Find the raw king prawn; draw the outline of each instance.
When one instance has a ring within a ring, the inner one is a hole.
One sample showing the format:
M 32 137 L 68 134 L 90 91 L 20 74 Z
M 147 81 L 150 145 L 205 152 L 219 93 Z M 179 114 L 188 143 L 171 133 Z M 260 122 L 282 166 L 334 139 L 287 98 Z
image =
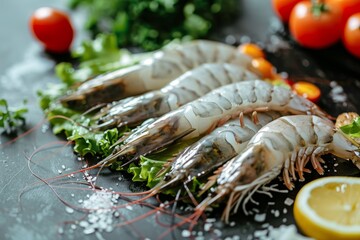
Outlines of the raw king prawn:
M 136 159 L 141 155 L 145 155 L 160 148 L 168 145 L 179 139 L 189 139 L 201 136 L 212 131 L 215 128 L 222 125 L 232 118 L 237 118 L 243 114 L 250 113 L 256 111 L 273 111 L 288 112 L 292 114 L 314 114 L 326 118 L 328 115 L 311 102 L 304 98 L 297 95 L 288 89 L 270 84 L 260 80 L 246 81 L 224 86 L 212 91 L 201 98 L 187 104 L 174 111 L 168 113 L 156 120 L 129 135 L 122 144 L 114 149 L 113 153 L 97 164 L 98 166 L 108 164 L 114 161 L 119 157 L 123 159 L 128 158 Z
M 112 127 L 120 127 L 124 125 L 133 126 L 138 124 L 149 118 L 159 117 L 166 113 L 174 110 L 185 104 L 194 100 L 219 87 L 232 83 L 247 80 L 253 80 L 259 78 L 255 74 L 240 66 L 224 63 L 208 63 L 200 66 L 183 74 L 178 78 L 171 82 L 160 90 L 151 91 L 140 96 L 127 98 L 111 104 L 103 108 L 95 117 L 100 124 L 91 127 L 94 129 L 100 128 L 105 129 Z
M 308 170 L 305 167 L 309 161 L 313 167 L 321 175 L 325 172 L 320 164 L 324 162 L 319 156 L 330 153 L 338 157 L 351 160 L 360 169 L 360 161 L 359 146 L 344 136 L 342 132 L 337 130 L 332 121 L 315 116 L 301 115 L 296 116 L 287 116 L 279 118 L 266 125 L 253 136 L 248 145 L 239 155 L 228 162 L 222 167 L 217 170 L 215 175 L 209 178 L 209 182 L 204 186 L 204 190 L 208 189 L 215 183 L 217 183 L 215 190 L 197 206 L 193 217 L 198 218 L 207 207 L 228 197 L 227 203 L 223 215 L 223 220 L 228 221 L 230 212 L 233 208 L 236 213 L 241 202 L 245 213 L 247 213 L 245 206 L 252 194 L 262 186 L 268 183 L 276 177 L 282 172 L 282 176 L 284 183 L 289 190 L 293 189 L 292 181 L 297 179 L 296 173 L 300 180 L 304 180 L 303 173 Z
M 226 44 L 204 40 L 196 40 L 189 43 L 166 49 L 155 52 L 151 58 L 147 59 L 136 65 L 101 75 L 84 83 L 74 92 L 59 99 L 63 104 L 72 108 L 81 110 L 88 109 L 101 103 L 107 103 L 161 88 L 185 72 L 205 63 L 228 63 L 237 65 L 249 69 L 251 65 L 251 58 L 237 51 L 235 47 L 230 46 Z
M 276 112 L 267 112 L 263 113 L 258 113 L 256 123 L 254 121 L 249 115 L 244 115 L 242 127 L 238 119 L 232 120 L 222 126 L 215 129 L 209 134 L 205 136 L 195 143 L 183 150 L 175 159 L 170 162 L 171 164 L 170 170 L 166 173 L 162 181 L 155 188 L 160 190 L 179 185 L 180 182 L 186 184 L 191 181 L 194 177 L 201 178 L 211 173 L 218 167 L 237 155 L 247 146 L 248 142 L 255 133 L 262 127 L 268 123 L 281 116 L 281 114 Z
M 344 136 L 329 119 L 329 115 L 313 103 L 285 88 L 273 85 L 261 80 L 253 73 L 249 71 L 251 59 L 225 44 L 202 40 L 198 40 L 172 49 L 165 49 L 155 52 L 152 58 L 146 60 L 137 65 L 99 76 L 82 84 L 76 91 L 59 99 L 63 104 L 75 109 L 89 109 L 99 104 L 112 102 L 98 112 L 92 120 L 97 120 L 97 124 L 91 126 L 91 130 L 102 130 L 114 127 L 141 125 L 118 140 L 112 153 L 94 166 L 80 170 L 85 171 L 92 168 L 108 166 L 119 158 L 124 166 L 143 156 L 168 146 L 178 140 L 200 139 L 166 162 L 156 177 L 161 177 L 161 181 L 148 191 L 132 193 L 118 193 L 124 196 L 145 196 L 114 208 L 119 208 L 135 204 L 142 204 L 147 199 L 157 194 L 173 188 L 185 189 L 195 206 L 194 214 L 174 226 L 179 226 L 185 223 L 194 224 L 208 207 L 224 202 L 225 206 L 222 219 L 228 223 L 231 211 L 237 212 L 240 206 L 247 215 L 246 205 L 254 193 L 261 188 L 276 191 L 277 189 L 263 187 L 280 174 L 286 188 L 293 190 L 293 181 L 304 180 L 304 172 L 310 171 L 307 167 L 310 163 L 319 174 L 323 174 L 321 155 L 329 153 L 341 158 L 352 160 L 355 165 L 360 169 L 360 157 L 359 146 Z M 199 204 L 187 186 L 195 177 L 203 180 L 213 173 L 197 195 L 199 197 L 208 193 Z M 167 211 L 160 206 L 153 211 Z M 296 115 L 281 117 L 286 114 Z
M 159 171 L 159 173 L 166 172 L 165 176 L 162 179 L 157 185 L 148 191 L 127 195 L 138 195 L 149 194 L 136 202 L 142 201 L 162 191 L 183 185 L 186 190 L 186 185 L 195 177 L 198 179 L 204 178 L 210 174 L 218 167 L 222 165 L 227 161 L 239 154 L 246 146 L 251 137 L 263 126 L 281 116 L 281 114 L 274 112 L 258 113 L 256 124 L 250 116 L 246 115 L 243 118 L 243 127 L 238 119 L 230 121 L 224 125 L 213 130 L 210 134 L 205 136 L 190 146 L 186 148 L 173 159 L 164 164 L 163 169 Z

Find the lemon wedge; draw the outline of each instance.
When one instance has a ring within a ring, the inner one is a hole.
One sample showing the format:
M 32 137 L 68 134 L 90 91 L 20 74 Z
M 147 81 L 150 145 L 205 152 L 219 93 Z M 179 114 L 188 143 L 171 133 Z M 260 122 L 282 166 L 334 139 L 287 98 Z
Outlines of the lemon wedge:
M 319 240 L 334 240 L 338 239 L 345 240 L 360 240 L 360 178 L 352 177 L 326 177 L 318 179 L 307 184 L 300 190 L 295 200 L 294 207 L 294 217 L 297 224 L 303 232 L 309 236 Z

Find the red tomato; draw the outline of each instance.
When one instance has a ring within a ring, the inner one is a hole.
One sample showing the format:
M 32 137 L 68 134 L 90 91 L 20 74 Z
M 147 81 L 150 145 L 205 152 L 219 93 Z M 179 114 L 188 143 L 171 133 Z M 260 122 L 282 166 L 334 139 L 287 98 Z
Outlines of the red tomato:
M 356 13 L 360 12 L 360 0 L 326 0 L 327 3 L 330 3 L 336 5 L 341 9 L 343 14 L 342 19 L 342 25 L 343 27 L 346 23 L 348 18 L 352 15 Z
M 304 82 L 300 81 L 301 82 L 297 82 L 292 85 L 292 88 L 297 94 L 306 98 L 313 102 L 317 102 L 319 99 L 321 95 L 321 91 L 320 90 L 317 86 L 313 84 L 308 82 Z
M 355 14 L 350 17 L 346 23 L 344 30 L 343 37 L 343 42 L 346 48 L 350 53 L 359 58 L 360 58 L 360 12 L 356 14 Z
M 265 56 L 264 52 L 263 51 L 258 45 L 251 43 L 244 43 L 239 46 L 238 49 L 240 52 L 252 57 L 253 58 L 264 58 Z
M 55 9 L 47 7 L 43 7 L 36 10 L 31 17 L 30 22 L 30 27 L 33 34 L 45 47 L 49 52 L 59 53 L 63 53 L 68 51 L 72 42 L 74 35 L 74 30 L 67 14 L 61 11 Z
M 272 0 L 272 5 L 274 10 L 277 15 L 284 23 L 288 23 L 290 16 L 290 14 L 292 10 L 297 3 L 303 1 L 301 0 Z
M 324 48 L 329 46 L 333 44 L 339 40 L 341 35 L 341 10 L 335 6 L 329 3 L 330 4 L 319 3 L 315 4 L 307 1 L 302 1 L 296 5 L 291 13 L 289 23 L 289 28 L 291 33 L 297 42 L 301 45 L 305 47 L 317 49 Z

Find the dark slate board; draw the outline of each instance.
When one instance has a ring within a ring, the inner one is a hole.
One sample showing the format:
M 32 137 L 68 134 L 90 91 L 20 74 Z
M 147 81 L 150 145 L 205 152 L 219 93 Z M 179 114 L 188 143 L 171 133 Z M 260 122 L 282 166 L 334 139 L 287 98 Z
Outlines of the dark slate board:
M 52 56 L 45 53 L 32 39 L 27 27 L 27 22 L 31 13 L 38 7 L 48 5 L 48 1 L 42 0 L 25 1 L 16 0 L 3 2 L 0 20 L 1 32 L 0 41 L 0 97 L 5 98 L 13 105 L 18 105 L 27 98 L 30 111 L 27 116 L 27 130 L 40 123 L 40 128 L 12 144 L 0 147 L 0 239 L 77 239 L 85 237 L 80 228 L 71 229 L 71 223 L 64 226 L 64 222 L 79 219 L 84 215 L 80 213 L 69 214 L 65 211 L 65 207 L 50 189 L 37 181 L 28 168 L 26 156 L 30 155 L 35 149 L 46 144 L 64 139 L 54 136 L 46 123 L 41 125 L 43 114 L 37 103 L 36 90 L 44 88 L 47 83 L 57 81 L 53 72 L 54 63 L 65 59 L 69 56 Z M 270 5 L 270 1 L 254 0 L 245 0 L 240 3 L 240 15 L 231 25 L 217 31 L 213 38 L 233 44 L 249 40 L 262 44 L 268 50 L 268 57 L 280 71 L 287 72 L 291 78 L 298 80 L 302 79 L 316 83 L 324 91 L 319 105 L 334 116 L 345 111 L 360 111 L 360 104 L 358 94 L 360 90 L 360 61 L 349 55 L 340 44 L 322 51 L 311 51 L 298 47 L 291 39 L 273 14 Z M 231 217 L 230 221 L 234 222 L 235 226 L 226 226 L 219 221 L 214 224 L 214 229 L 221 229 L 222 237 L 216 237 L 217 230 L 208 232 L 206 237 L 217 238 L 238 235 L 242 237 L 251 237 L 256 229 L 262 229 L 263 223 L 268 223 L 274 226 L 294 223 L 291 207 L 284 205 L 285 198 L 294 199 L 297 192 L 304 183 L 297 182 L 295 190 L 286 194 L 274 194 L 273 200 L 264 195 L 255 195 L 254 199 L 260 202 L 260 206 L 252 206 L 267 214 L 264 222 L 258 223 L 254 220 L 254 216 L 245 216 L 241 212 Z M 32 169 L 43 177 L 51 177 L 59 175 L 58 170 L 62 170 L 62 165 L 73 170 L 79 169 L 83 165 L 72 152 L 71 146 L 48 149 L 35 156 L 34 163 L 30 164 Z M 93 234 L 86 237 L 98 239 L 102 236 L 105 239 L 155 239 L 167 229 L 160 226 L 152 216 L 140 222 L 124 227 L 115 229 L 110 233 L 104 233 L 100 236 Z M 100 185 L 113 188 L 119 191 L 129 191 L 140 187 L 130 182 L 130 176 L 110 172 L 106 169 L 102 174 Z M 326 175 L 360 176 L 360 172 L 351 163 L 341 160 L 336 160 L 339 165 L 334 168 L 334 159 L 330 156 L 326 156 Z M 331 81 L 335 81 L 344 88 L 344 92 L 347 99 L 346 103 L 335 103 L 329 95 Z M 87 194 L 72 190 L 63 190 L 60 195 L 75 202 Z M 135 207 L 133 211 L 125 210 L 121 211 L 122 217 L 130 219 L 139 214 L 150 210 L 145 207 Z M 182 238 L 180 228 L 164 238 Z M 75 12 L 73 16 L 77 25 L 81 25 L 81 16 Z M 307 181 L 320 177 L 314 172 L 306 175 Z M 65 0 L 52 5 L 65 9 Z M 2 136 L 0 140 L 2 145 L 12 138 Z M 209 217 L 220 217 L 220 212 L 215 212 Z M 82 33 L 78 34 L 77 43 L 81 40 Z M 170 223 L 172 218 L 166 217 L 164 221 Z M 58 232 L 60 227 L 64 228 L 63 235 Z M 279 217 L 275 216 L 274 210 L 279 210 Z M 276 202 L 275 206 L 270 206 L 268 202 Z M 201 231 L 201 226 L 196 230 Z

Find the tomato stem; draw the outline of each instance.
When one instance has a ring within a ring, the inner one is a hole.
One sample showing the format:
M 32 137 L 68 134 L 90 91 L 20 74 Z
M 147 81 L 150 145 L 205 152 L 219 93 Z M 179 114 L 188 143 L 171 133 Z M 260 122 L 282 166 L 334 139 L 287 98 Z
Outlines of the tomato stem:
M 320 17 L 322 13 L 329 11 L 328 6 L 321 0 L 312 0 L 312 8 L 311 10 L 314 16 L 319 17 Z

